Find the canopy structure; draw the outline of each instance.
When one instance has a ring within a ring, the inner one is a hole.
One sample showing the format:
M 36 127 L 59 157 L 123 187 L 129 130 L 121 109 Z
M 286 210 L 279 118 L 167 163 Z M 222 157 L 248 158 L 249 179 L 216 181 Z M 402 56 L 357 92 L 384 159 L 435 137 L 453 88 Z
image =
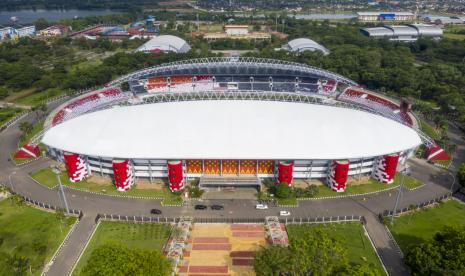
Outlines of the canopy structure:
M 371 113 L 345 108 L 305 103 L 260 101 L 210 100 L 204 101 L 171 102 L 118 107 L 89 113 L 62 123 L 53 127 L 45 133 L 42 142 L 50 147 L 83 155 L 113 158 L 131 158 L 188 159 L 228 159 L 317 160 L 332 160 L 371 157 L 394 153 L 414 148 L 421 143 L 420 137 L 413 129 L 391 120 Z
M 170 35 L 161 35 L 151 39 L 147 42 L 139 47 L 136 51 L 149 52 L 167 52 L 184 53 L 188 52 L 191 48 L 187 42 L 183 39 L 176 36 Z

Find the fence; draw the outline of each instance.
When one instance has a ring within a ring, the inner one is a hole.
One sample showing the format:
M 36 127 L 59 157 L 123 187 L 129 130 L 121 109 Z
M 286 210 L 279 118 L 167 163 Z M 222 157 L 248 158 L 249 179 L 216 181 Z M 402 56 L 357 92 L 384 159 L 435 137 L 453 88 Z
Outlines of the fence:
M 280 223 L 291 224 L 323 223 L 343 222 L 358 221 L 365 223 L 365 217 L 357 215 L 352 215 L 348 216 L 328 216 L 319 217 L 279 218 Z M 108 220 L 112 220 L 132 222 L 168 223 L 176 223 L 180 221 L 181 217 L 161 217 L 139 216 L 132 216 L 109 214 L 98 214 L 95 220 L 96 224 L 100 219 Z M 202 223 L 206 224 L 213 223 L 242 224 L 259 224 L 265 223 L 265 218 L 226 218 L 222 217 L 202 218 L 197 217 L 193 218 L 193 223 Z
M 23 118 L 28 115 L 29 111 L 24 111 L 16 116 L 6 123 L 0 127 L 0 132 L 4 131 L 5 130 L 16 123 L 17 122 Z
M 448 193 L 436 198 L 415 205 L 411 205 L 407 207 L 401 209 L 397 209 L 395 213 L 397 214 L 395 215 L 400 215 L 407 212 L 417 209 L 426 207 L 431 205 L 434 204 L 442 202 L 445 199 L 449 198 L 451 195 Z M 392 216 L 395 212 L 392 210 L 384 210 L 383 212 L 379 214 L 379 217 L 381 221 L 382 221 L 384 217 L 388 216 Z

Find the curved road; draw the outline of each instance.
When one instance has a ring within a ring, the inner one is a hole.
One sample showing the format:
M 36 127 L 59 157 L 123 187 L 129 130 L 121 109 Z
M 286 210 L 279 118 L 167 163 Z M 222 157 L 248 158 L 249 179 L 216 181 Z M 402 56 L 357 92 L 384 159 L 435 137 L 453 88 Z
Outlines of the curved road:
M 193 206 L 173 207 L 163 207 L 159 200 L 134 199 L 93 194 L 74 190 L 65 189 L 70 208 L 82 210 L 85 216 L 68 242 L 75 245 L 69 247 L 74 250 L 63 250 L 49 270 L 49 275 L 66 275 L 69 271 L 93 228 L 94 218 L 97 213 L 150 216 L 149 210 L 154 207 L 163 211 L 163 216 L 176 217 L 187 215 L 199 217 L 259 218 L 270 215 L 277 215 L 278 211 L 286 208 L 271 208 L 267 210 L 256 210 L 253 206 L 257 203 L 252 200 L 214 200 L 226 206 L 224 211 L 202 211 L 194 210 Z M 359 215 L 365 216 L 367 220 L 366 228 L 390 274 L 395 275 L 407 275 L 408 271 L 382 224 L 378 222 L 377 215 L 385 210 L 393 209 L 398 189 L 365 196 L 304 201 L 299 201 L 299 208 L 291 208 L 292 217 L 342 216 Z M 20 133 L 17 124 L 0 133 L 0 182 L 9 185 L 10 175 L 14 191 L 28 197 L 41 202 L 59 206 L 63 206 L 56 189 L 51 190 L 36 183 L 28 177 L 28 173 L 50 166 L 54 161 L 47 158 L 41 159 L 24 166 L 18 167 L 8 161 L 8 155 L 16 149 Z M 404 191 L 399 208 L 407 207 L 412 204 L 417 204 L 449 193 L 452 180 L 451 175 L 444 170 L 431 165 L 422 160 L 415 158 L 409 161 L 412 176 L 426 184 L 422 187 L 413 191 Z M 455 172 L 465 156 L 465 146 L 459 130 L 451 125 L 450 130 L 450 141 L 457 145 L 456 155 L 451 170 Z M 35 117 L 30 114 L 23 119 L 34 123 Z M 79 235 L 81 228 L 87 229 Z M 51 108 L 56 107 L 56 102 Z

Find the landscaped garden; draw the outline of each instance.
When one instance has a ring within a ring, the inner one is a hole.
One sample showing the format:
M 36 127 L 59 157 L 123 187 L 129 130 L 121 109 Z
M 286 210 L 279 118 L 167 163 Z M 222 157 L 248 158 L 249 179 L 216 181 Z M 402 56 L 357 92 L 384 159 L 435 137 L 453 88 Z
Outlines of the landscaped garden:
M 99 225 L 75 269 L 73 275 L 79 275 L 81 271 L 86 265 L 92 253 L 101 246 L 109 245 L 123 245 L 129 249 L 158 251 L 161 252 L 170 235 L 171 227 L 169 224 L 153 223 L 140 223 L 124 222 L 102 221 Z
M 102 182 L 93 181 L 92 177 L 76 183 L 71 182 L 65 172 L 60 172 L 60 178 L 63 185 L 85 191 L 105 194 L 109 195 L 128 196 L 132 196 L 154 198 L 163 198 L 162 204 L 182 204 L 182 199 L 179 193 L 174 193 L 170 191 L 166 185 L 156 188 L 145 188 L 138 188 L 137 184 L 129 190 L 124 192 L 119 192 L 109 178 Z M 56 176 L 50 168 L 46 168 L 31 174 L 31 177 L 41 184 L 50 188 L 54 188 L 57 184 Z
M 341 245 L 341 246 L 347 250 L 347 256 L 350 263 L 357 264 L 366 264 L 379 274 L 385 274 L 380 261 L 363 228 L 362 224 L 358 222 L 345 222 L 343 223 L 311 224 L 293 225 L 288 225 L 286 226 L 289 238 L 292 243 L 292 239 L 303 237 L 305 233 L 314 233 L 319 230 L 320 230 L 328 234 L 330 238 L 338 241 Z
M 57 215 L 56 213 L 43 211 L 27 205 L 23 202 L 19 196 L 14 196 L 0 201 L 0 275 L 40 275 L 44 267 L 49 261 L 69 231 L 76 219 L 75 217 L 65 217 Z
M 406 252 L 409 246 L 418 244 L 432 239 L 435 234 L 442 230 L 447 226 L 454 226 L 465 227 L 465 204 L 459 202 L 455 200 L 449 200 L 440 204 L 419 210 L 406 214 L 394 219 L 394 224 L 391 226 L 390 218 L 386 219 L 386 223 L 402 250 Z

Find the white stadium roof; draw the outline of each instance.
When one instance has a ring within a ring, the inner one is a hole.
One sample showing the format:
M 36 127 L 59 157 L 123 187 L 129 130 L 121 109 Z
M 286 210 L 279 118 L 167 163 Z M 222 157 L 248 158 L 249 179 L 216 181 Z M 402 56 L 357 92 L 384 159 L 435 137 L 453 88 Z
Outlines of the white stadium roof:
M 378 156 L 398 152 L 416 147 L 421 143 L 420 138 L 413 129 L 383 117 L 361 111 L 343 108 L 303 103 L 260 101 L 209 100 L 148 104 L 112 108 L 83 115 L 53 127 L 46 132 L 42 142 L 51 147 L 79 154 L 112 158 L 148 158 L 171 159 L 278 159 L 282 160 L 317 159 L 346 159 Z
M 298 38 L 290 41 L 286 44 L 281 47 L 284 49 L 293 52 L 302 52 L 308 50 L 313 51 L 317 50 L 323 52 L 326 56 L 330 51 L 326 48 L 313 40 L 306 38 Z
M 139 47 L 136 51 L 149 52 L 158 50 L 166 52 L 187 53 L 191 48 L 187 42 L 183 39 L 176 36 L 170 35 L 161 35 L 151 39 L 147 42 Z

